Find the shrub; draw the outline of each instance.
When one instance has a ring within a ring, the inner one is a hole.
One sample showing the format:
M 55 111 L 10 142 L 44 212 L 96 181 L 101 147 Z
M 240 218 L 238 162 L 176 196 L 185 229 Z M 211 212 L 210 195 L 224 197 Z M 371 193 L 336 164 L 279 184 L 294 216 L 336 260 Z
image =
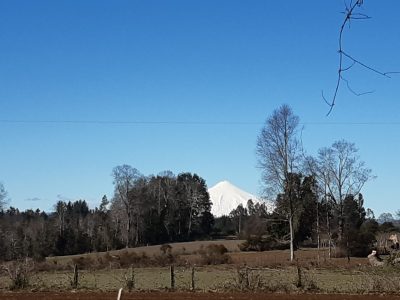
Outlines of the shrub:
M 229 255 L 227 255 L 228 250 L 227 249 L 224 245 L 220 244 L 209 244 L 204 250 L 204 248 L 199 251 L 201 258 L 201 263 L 204 264 L 209 265 L 226 264 L 231 262 L 231 259 Z
M 288 249 L 289 245 L 288 243 L 281 243 L 271 236 L 249 236 L 246 241 L 238 246 L 241 251 L 256 251 L 277 250 L 281 250 Z
M 10 289 L 12 290 L 21 289 L 28 287 L 29 283 L 29 275 L 31 271 L 32 268 L 27 259 L 26 261 L 13 261 L 3 265 L 2 267 L 6 272 L 11 281 Z
M 124 251 L 119 256 L 119 262 L 121 267 L 128 267 L 133 266 L 148 265 L 149 263 L 149 259 L 145 253 L 143 251 L 142 255 L 138 255 L 136 252 L 132 252 Z
M 346 256 L 348 254 L 355 257 L 366 257 L 370 253 L 373 248 L 375 240 L 374 234 L 369 232 L 364 232 L 356 230 L 350 230 L 344 238 L 339 243 L 340 250 L 339 251 L 342 255 Z
M 391 265 L 400 265 L 400 252 L 391 252 L 387 260 L 387 263 Z
M 172 248 L 173 247 L 168 244 L 164 244 L 160 246 L 160 251 L 163 252 L 161 253 L 165 255 L 167 254 L 171 254 Z
M 169 244 L 165 244 L 160 247 L 161 254 L 159 255 L 154 255 L 153 260 L 154 264 L 158 266 L 164 266 L 169 265 L 176 262 L 177 258 L 175 254 L 174 256 L 172 253 L 172 248 Z
M 88 269 L 93 267 L 94 265 L 94 261 L 92 258 L 85 256 L 78 256 L 80 257 L 76 257 L 72 258 L 72 263 L 73 265 L 77 265 L 79 269 Z

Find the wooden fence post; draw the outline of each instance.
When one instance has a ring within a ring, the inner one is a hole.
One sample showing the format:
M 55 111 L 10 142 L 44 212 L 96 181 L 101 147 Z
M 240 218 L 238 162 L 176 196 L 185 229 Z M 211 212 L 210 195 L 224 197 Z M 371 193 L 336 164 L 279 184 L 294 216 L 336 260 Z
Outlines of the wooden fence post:
M 296 284 L 297 288 L 301 288 L 303 287 L 302 274 L 301 268 L 299 264 L 298 259 L 297 260 L 297 280 Z
M 134 290 L 135 288 L 135 270 L 132 265 L 130 268 L 130 272 L 129 276 L 127 276 L 126 284 L 128 288 L 128 291 L 131 292 L 133 288 Z
M 74 273 L 73 277 L 72 286 L 73 288 L 77 288 L 79 283 L 79 280 L 78 267 L 76 263 L 74 266 Z
M 170 287 L 173 291 L 175 288 L 175 280 L 174 267 L 172 264 L 170 267 Z
M 250 287 L 250 282 L 249 273 L 249 269 L 246 265 L 245 270 L 245 279 L 246 289 L 249 289 Z
M 196 267 L 192 266 L 191 271 L 191 290 L 194 291 L 195 289 L 195 268 Z

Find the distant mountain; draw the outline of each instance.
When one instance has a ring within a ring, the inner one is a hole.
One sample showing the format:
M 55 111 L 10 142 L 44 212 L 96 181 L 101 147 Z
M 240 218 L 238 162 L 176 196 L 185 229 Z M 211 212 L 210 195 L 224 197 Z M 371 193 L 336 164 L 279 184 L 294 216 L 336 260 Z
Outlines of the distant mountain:
M 270 201 L 264 201 L 259 199 L 255 196 L 245 191 L 244 191 L 227 181 L 223 181 L 218 183 L 214 186 L 208 190 L 212 204 L 212 208 L 211 211 L 213 215 L 219 217 L 223 215 L 228 215 L 232 210 L 237 208 L 237 206 L 241 204 L 246 208 L 248 200 L 252 200 L 254 204 L 257 203 L 265 203 L 269 212 L 274 209 L 274 204 Z

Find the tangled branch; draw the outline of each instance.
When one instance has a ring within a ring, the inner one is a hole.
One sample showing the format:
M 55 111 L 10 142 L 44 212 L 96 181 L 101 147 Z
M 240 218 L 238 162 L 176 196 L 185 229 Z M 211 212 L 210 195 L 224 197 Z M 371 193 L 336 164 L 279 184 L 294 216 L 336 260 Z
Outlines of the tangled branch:
M 344 72 L 348 71 L 356 65 L 363 67 L 363 68 L 387 78 L 391 78 L 390 74 L 396 74 L 400 73 L 400 72 L 383 72 L 362 62 L 354 57 L 348 53 L 344 51 L 343 44 L 343 34 L 346 26 L 350 26 L 351 20 L 363 20 L 370 19 L 370 16 L 362 13 L 357 12 L 357 9 L 363 5 L 363 0 L 356 0 L 353 4 L 353 0 L 351 0 L 349 5 L 345 4 L 345 11 L 343 12 L 345 16 L 339 32 L 339 39 L 338 41 L 339 47 L 338 51 L 339 57 L 338 74 L 334 91 L 332 98 L 329 100 L 327 99 L 322 90 L 322 97 L 326 103 L 329 107 L 328 116 L 332 111 L 336 102 L 337 95 L 342 83 L 345 83 L 347 87 L 350 92 L 357 96 L 373 93 L 373 91 L 368 91 L 360 93 L 354 91 L 349 82 L 343 75 Z M 344 62 L 345 58 L 350 61 L 350 66 L 344 66 Z

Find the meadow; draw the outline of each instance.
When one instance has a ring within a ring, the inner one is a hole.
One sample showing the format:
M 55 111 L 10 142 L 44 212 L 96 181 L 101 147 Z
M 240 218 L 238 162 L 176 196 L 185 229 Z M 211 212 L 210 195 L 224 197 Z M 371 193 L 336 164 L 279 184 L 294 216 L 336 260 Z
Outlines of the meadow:
M 33 265 L 27 274 L 29 283 L 22 291 L 38 295 L 42 293 L 74 294 L 85 293 L 83 299 L 99 292 L 112 294 L 123 286 L 125 292 L 147 294 L 173 292 L 184 296 L 185 292 L 218 293 L 236 293 L 251 292 L 253 296 L 258 293 L 295 295 L 310 294 L 339 294 L 354 295 L 379 294 L 394 295 L 400 292 L 400 269 L 392 267 L 378 268 L 369 266 L 367 258 L 332 258 L 328 258 L 327 249 L 320 250 L 308 248 L 297 250 L 295 262 L 289 262 L 289 251 L 279 250 L 260 252 L 240 252 L 238 246 L 242 241 L 230 240 L 232 241 L 203 241 L 172 244 L 168 246 L 153 246 L 82 255 L 47 258 L 45 262 Z M 2 295 L 25 295 L 18 292 L 9 293 L 12 280 L 3 272 L 0 278 L 0 290 Z M 229 252 L 209 257 L 204 261 L 206 251 L 212 245 L 221 245 L 222 243 Z M 73 268 L 79 264 L 77 281 L 75 286 Z M 219 261 L 221 255 L 226 259 L 223 264 L 212 264 Z

